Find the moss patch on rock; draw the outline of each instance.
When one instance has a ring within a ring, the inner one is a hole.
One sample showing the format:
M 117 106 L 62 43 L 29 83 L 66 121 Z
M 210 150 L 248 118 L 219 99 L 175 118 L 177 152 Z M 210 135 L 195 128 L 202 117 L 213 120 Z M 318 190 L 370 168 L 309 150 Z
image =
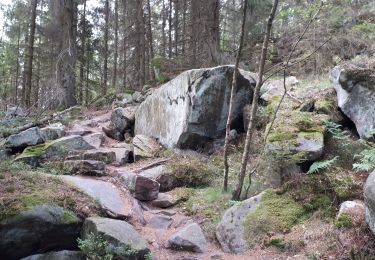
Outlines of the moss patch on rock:
M 19 163 L 13 164 L 3 162 L 0 166 L 0 172 L 3 177 L 0 181 L 0 194 L 2 194 L 2 198 L 0 202 L 0 220 L 13 217 L 21 213 L 31 209 L 35 206 L 40 205 L 60 206 L 66 209 L 65 220 L 70 222 L 74 216 L 85 217 L 92 215 L 100 215 L 101 211 L 99 205 L 87 196 L 73 187 L 67 185 L 57 178 L 44 173 L 42 169 L 32 170 L 29 167 Z
M 245 239 L 251 244 L 252 244 L 259 239 L 263 240 L 271 232 L 285 232 L 290 230 L 295 225 L 306 219 L 307 213 L 303 206 L 285 194 L 281 195 L 277 194 L 271 190 L 267 190 L 263 196 L 260 204 L 256 210 L 246 218 L 243 224 L 245 231 Z

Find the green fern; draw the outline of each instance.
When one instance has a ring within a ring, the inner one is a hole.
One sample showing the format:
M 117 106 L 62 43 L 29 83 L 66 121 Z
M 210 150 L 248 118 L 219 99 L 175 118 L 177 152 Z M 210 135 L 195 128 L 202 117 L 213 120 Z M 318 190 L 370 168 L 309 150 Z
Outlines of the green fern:
M 360 154 L 354 156 L 354 158 L 359 160 L 359 162 L 353 164 L 353 170 L 357 171 L 355 172 L 365 171 L 369 171 L 375 169 L 375 148 L 371 148 L 373 149 L 367 149 L 363 150 Z
M 318 161 L 313 163 L 310 167 L 308 172 L 306 173 L 309 174 L 318 173 L 320 171 L 326 170 L 333 166 L 333 164 L 337 161 L 339 157 L 337 156 L 330 160 L 328 160 Z
M 348 137 L 350 135 L 348 131 L 346 131 L 342 130 L 342 126 L 338 124 L 331 121 L 329 121 L 325 123 L 326 128 L 328 133 L 330 133 L 334 138 L 339 139 L 344 139 Z

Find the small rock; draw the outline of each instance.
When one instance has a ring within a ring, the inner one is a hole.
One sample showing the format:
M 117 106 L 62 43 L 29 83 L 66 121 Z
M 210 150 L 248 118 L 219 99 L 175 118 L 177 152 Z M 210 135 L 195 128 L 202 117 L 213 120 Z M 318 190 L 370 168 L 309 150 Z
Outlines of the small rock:
M 172 172 L 168 167 L 164 165 L 160 165 L 143 171 L 138 174 L 156 181 L 160 184 L 160 191 L 169 191 L 177 187 L 177 182 L 176 178 L 172 173 Z
M 92 149 L 96 148 L 86 142 L 82 136 L 76 135 L 72 135 L 55 140 L 46 146 L 44 150 L 43 159 L 48 159 L 52 157 L 59 156 L 63 156 L 69 154 L 69 152 L 76 151 L 83 151 Z
M 94 133 L 91 130 L 84 127 L 80 125 L 74 125 L 73 128 L 72 128 L 66 132 L 70 135 L 77 135 L 82 136 Z
M 34 127 L 26 130 L 17 134 L 11 135 L 7 138 L 4 144 L 5 147 L 13 149 L 21 149 L 30 146 L 32 146 L 43 143 L 45 142 L 44 137 L 42 133 L 38 127 Z
M 102 176 L 106 175 L 105 170 L 105 163 L 101 161 L 89 160 L 68 160 L 64 162 L 64 168 L 68 170 L 72 175 L 77 175 L 96 176 Z
M 113 124 L 114 123 L 110 123 L 109 125 L 102 127 L 102 130 L 105 134 L 107 136 L 110 138 L 115 139 L 113 140 L 123 141 L 124 139 L 123 135 L 117 130 Z
M 134 152 L 135 158 L 136 160 L 144 158 L 152 158 L 156 156 L 158 152 L 162 149 L 161 145 L 156 141 L 156 139 L 143 135 L 136 135 L 133 139 Z
M 63 250 L 65 251 L 50 252 L 48 253 L 35 255 L 26 257 L 27 258 L 23 258 L 20 260 L 85 260 L 86 258 L 85 254 L 83 252 L 77 251 L 71 251 Z
M 149 221 L 149 226 L 155 229 L 167 229 L 172 225 L 173 221 L 174 220 L 170 217 L 159 215 L 155 215 L 157 216 L 153 216 Z
M 175 205 L 179 202 L 171 195 L 166 193 L 159 193 L 157 198 L 151 202 L 151 204 L 153 207 L 162 208 L 167 208 Z
M 66 135 L 65 128 L 61 123 L 54 123 L 56 124 L 52 124 L 41 129 L 40 130 L 45 140 L 55 140 L 60 138 Z
M 121 180 L 129 190 L 130 191 L 132 192 L 134 197 L 139 200 L 144 201 L 150 201 L 154 200 L 158 197 L 159 189 L 159 183 L 146 177 L 137 175 L 131 172 L 122 172 L 121 175 Z
M 137 91 L 135 92 L 134 92 L 132 96 L 133 102 L 140 103 L 144 101 L 144 97 L 141 92 Z
M 208 244 L 206 239 L 199 225 L 194 223 L 187 226 L 179 231 L 175 234 L 168 240 L 167 247 L 178 250 L 184 250 L 191 251 L 199 253 L 203 253 L 207 251 Z
M 146 255 L 150 253 L 147 243 L 134 228 L 133 226 L 129 224 L 124 221 L 106 218 L 94 217 L 90 217 L 85 220 L 83 228 L 82 235 L 83 239 L 87 239 L 91 233 L 100 235 L 104 239 L 110 243 L 113 247 L 111 249 L 112 253 L 122 259 L 121 256 L 126 258 L 124 259 L 145 259 Z M 132 249 L 133 253 L 129 256 L 121 254 L 121 247 L 124 248 L 124 247 Z
M 116 159 L 115 162 L 120 165 L 123 165 L 129 163 L 133 163 L 134 161 L 134 153 L 132 147 L 128 146 L 129 147 L 119 148 L 108 148 L 105 150 L 115 152 Z
M 26 116 L 26 113 L 23 108 L 16 106 L 15 107 L 11 107 L 6 110 L 5 115 L 5 119 L 8 119 L 19 116 Z
M 352 221 L 352 223 L 356 225 L 364 222 L 365 218 L 365 207 L 363 202 L 359 201 L 344 201 L 340 206 L 340 208 L 336 219 L 338 219 L 342 216 L 344 215 L 349 217 Z
M 67 160 L 90 160 L 99 161 L 103 162 L 107 164 L 110 164 L 116 161 L 116 153 L 113 151 L 112 151 L 105 149 L 102 149 L 98 150 L 90 150 L 79 155 L 72 156 L 67 158 Z
M 97 149 L 101 147 L 101 146 L 104 141 L 104 137 L 102 133 L 94 133 L 92 134 L 88 134 L 90 135 L 83 136 L 83 139 L 92 146 L 96 148 Z

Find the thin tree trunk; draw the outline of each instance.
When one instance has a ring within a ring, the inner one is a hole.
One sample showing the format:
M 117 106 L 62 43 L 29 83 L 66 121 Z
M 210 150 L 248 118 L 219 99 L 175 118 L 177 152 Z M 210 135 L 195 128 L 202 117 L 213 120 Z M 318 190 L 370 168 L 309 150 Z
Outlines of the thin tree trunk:
M 31 99 L 32 78 L 33 68 L 34 48 L 36 21 L 37 0 L 32 0 L 31 5 L 32 12 L 31 14 L 30 27 L 30 31 L 28 47 L 27 68 L 25 90 L 25 103 L 27 107 L 30 107 Z
M 187 4 L 187 0 L 183 0 L 183 14 L 182 18 L 183 20 L 182 24 L 183 22 L 182 33 L 182 38 L 183 36 L 182 41 L 182 55 L 185 55 L 185 51 L 186 37 L 186 20 Z
M 175 35 L 174 43 L 175 55 L 177 58 L 178 54 L 178 48 L 179 34 L 178 30 L 179 26 L 179 0 L 174 0 L 175 7 L 174 10 L 175 10 L 174 15 L 175 20 L 174 23 L 174 30 L 175 32 L 174 37 Z
M 235 95 L 237 91 L 237 84 L 238 70 L 239 62 L 243 46 L 245 30 L 245 26 L 246 22 L 248 1 L 244 0 L 243 3 L 243 11 L 241 31 L 239 46 L 236 57 L 235 65 L 233 75 L 231 92 L 228 116 L 226 126 L 226 132 L 224 148 L 224 180 L 223 187 L 224 191 L 228 191 L 228 175 L 229 171 L 228 156 L 229 136 L 231 123 L 232 123 L 233 111 Z
M 126 90 L 127 74 L 127 21 L 127 0 L 124 0 L 122 1 L 123 5 L 123 45 L 123 90 Z
M 20 43 L 21 31 L 20 26 L 18 26 L 18 30 L 17 47 L 17 57 L 16 70 L 15 87 L 15 104 L 18 105 L 18 88 L 19 80 L 20 62 Z
M 106 95 L 107 94 L 107 90 L 108 72 L 108 40 L 109 20 L 109 0 L 106 0 L 105 3 L 105 19 L 104 38 L 104 65 L 103 70 L 102 95 Z
M 79 90 L 79 98 L 80 104 L 83 104 L 83 99 L 84 79 L 85 58 L 86 42 L 86 6 L 87 2 L 88 1 L 84 0 L 83 5 L 83 12 L 81 18 L 83 29 L 82 27 L 81 38 L 81 64 L 80 71 Z
M 260 89 L 262 85 L 265 64 L 267 55 L 267 51 L 270 37 L 273 23 L 275 16 L 279 0 L 274 0 L 272 9 L 270 15 L 268 19 L 266 31 L 262 48 L 261 56 L 260 60 L 258 80 L 256 85 L 251 108 L 250 119 L 246 135 L 245 146 L 242 158 L 240 171 L 238 175 L 238 180 L 236 188 L 232 196 L 232 200 L 240 200 L 243 185 L 246 171 L 251 142 L 252 142 L 252 136 L 254 128 L 255 118 L 258 108 L 258 101 L 260 94 Z
M 118 0 L 115 0 L 115 28 L 114 51 L 115 51 L 114 56 L 114 65 L 113 72 L 112 85 L 116 91 L 117 89 L 117 73 L 118 55 L 118 16 Z
M 152 30 L 152 16 L 151 9 L 150 0 L 147 0 L 148 18 L 148 26 L 149 44 L 149 62 L 150 60 L 151 62 L 154 57 L 153 37 Z M 153 69 L 152 66 L 150 71 L 151 75 L 151 80 L 154 81 L 155 79 L 155 74 Z
M 162 0 L 162 56 L 164 57 L 166 54 L 166 36 L 165 32 L 166 20 L 166 13 L 165 0 Z
M 87 106 L 89 103 L 89 84 L 90 68 L 91 53 L 88 49 L 86 65 L 86 78 L 85 95 L 85 105 Z M 89 42 L 88 45 L 89 47 Z
M 172 57 L 172 0 L 169 0 L 169 7 L 168 12 L 169 10 L 168 26 L 169 26 L 168 31 L 168 58 L 171 59 Z

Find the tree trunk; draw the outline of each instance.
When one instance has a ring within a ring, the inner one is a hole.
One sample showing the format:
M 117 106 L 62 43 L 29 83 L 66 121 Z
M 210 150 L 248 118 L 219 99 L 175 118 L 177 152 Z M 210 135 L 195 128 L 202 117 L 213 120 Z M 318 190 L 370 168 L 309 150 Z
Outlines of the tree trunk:
M 268 19 L 266 31 L 264 38 L 261 55 L 258 76 L 259 78 L 257 82 L 253 96 L 250 118 L 246 135 L 245 146 L 242 158 L 240 171 L 238 175 L 238 180 L 236 188 L 232 196 L 232 200 L 240 200 L 243 185 L 247 166 L 250 147 L 252 140 L 252 136 L 254 128 L 255 117 L 258 109 L 258 102 L 260 95 L 260 89 L 263 83 L 262 81 L 263 79 L 264 69 L 267 55 L 267 51 L 270 37 L 273 23 L 275 16 L 279 0 L 274 0 L 272 9 L 270 15 Z
M 175 31 L 174 38 L 174 43 L 175 55 L 177 58 L 178 54 L 178 50 L 179 32 L 179 0 L 174 0 L 175 7 L 174 10 L 174 19 L 175 17 L 174 24 L 174 33 Z
M 148 27 L 149 45 L 149 61 L 153 61 L 152 60 L 154 57 L 153 37 L 152 30 L 152 14 L 151 9 L 150 0 L 147 0 L 147 4 L 148 20 Z M 155 79 L 155 74 L 153 69 L 152 66 L 150 71 L 151 75 L 151 80 L 154 81 Z
M 116 91 L 117 89 L 117 74 L 118 56 L 118 26 L 119 28 L 118 21 L 118 0 L 115 0 L 115 29 L 114 49 L 114 63 L 113 72 L 112 85 Z
M 20 62 L 20 43 L 21 33 L 20 24 L 18 27 L 17 45 L 17 53 L 16 74 L 15 83 L 14 90 L 15 88 L 14 104 L 18 105 L 18 88 L 19 80 Z
M 83 98 L 84 80 L 85 76 L 84 72 L 85 64 L 85 59 L 86 39 L 86 6 L 87 2 L 88 1 L 84 0 L 83 5 L 83 12 L 81 18 L 82 26 L 83 26 L 81 34 L 81 63 L 80 70 L 79 89 L 79 100 L 80 104 L 83 104 Z
M 183 11 L 182 20 L 183 18 L 182 24 L 183 28 L 182 26 L 182 51 L 181 49 L 182 55 L 185 55 L 186 36 L 186 20 L 187 4 L 187 0 L 183 0 Z
M 127 89 L 126 88 L 127 83 L 127 21 L 127 0 L 124 0 L 122 1 L 123 5 L 123 90 Z
M 240 37 L 239 47 L 237 52 L 234 70 L 233 75 L 231 92 L 228 116 L 226 126 L 226 132 L 224 148 L 224 177 L 223 190 L 226 191 L 228 190 L 228 174 L 229 172 L 228 155 L 229 137 L 231 122 L 232 124 L 233 110 L 235 100 L 234 96 L 236 95 L 237 90 L 237 86 L 238 68 L 241 54 L 243 46 L 245 30 L 246 19 L 247 15 L 246 16 L 247 11 L 248 1 L 244 0 L 243 3 L 243 8 L 242 23 Z
M 27 55 L 26 79 L 25 90 L 25 105 L 30 108 L 31 103 L 31 99 L 32 77 L 33 69 L 34 47 L 35 38 L 36 20 L 37 0 L 32 0 L 31 5 L 31 11 L 32 9 L 30 24 L 30 30 Z
M 166 20 L 166 13 L 165 0 L 162 0 L 162 54 L 160 54 L 164 57 L 166 54 L 166 36 L 165 32 Z
M 109 0 L 105 0 L 105 11 L 104 9 L 105 15 L 105 19 L 104 38 L 104 65 L 103 70 L 102 95 L 106 95 L 107 94 L 107 90 L 108 72 L 108 41 L 109 21 Z
M 168 58 L 171 59 L 172 57 L 172 0 L 169 0 L 169 6 L 168 13 L 169 11 L 168 20 Z

